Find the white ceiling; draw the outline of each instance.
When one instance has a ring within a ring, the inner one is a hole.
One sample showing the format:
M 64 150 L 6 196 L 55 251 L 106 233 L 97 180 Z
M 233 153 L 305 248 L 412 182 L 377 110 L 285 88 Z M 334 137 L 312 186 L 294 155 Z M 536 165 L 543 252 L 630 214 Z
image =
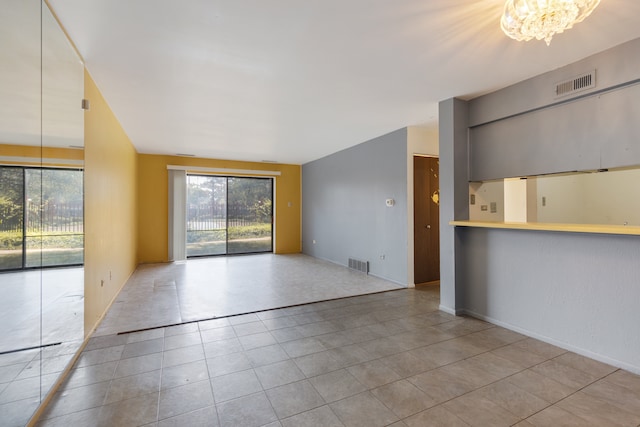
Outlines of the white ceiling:
M 591 16 L 571 30 L 556 36 L 548 48 L 543 41 L 517 42 L 505 37 L 498 26 L 504 0 L 134 0 L 49 0 L 52 7 L 85 60 L 86 66 L 138 151 L 159 154 L 190 153 L 199 157 L 302 164 L 406 126 L 437 126 L 438 102 L 455 96 L 471 98 L 567 64 L 640 36 L 640 3 L 636 0 L 603 0 Z

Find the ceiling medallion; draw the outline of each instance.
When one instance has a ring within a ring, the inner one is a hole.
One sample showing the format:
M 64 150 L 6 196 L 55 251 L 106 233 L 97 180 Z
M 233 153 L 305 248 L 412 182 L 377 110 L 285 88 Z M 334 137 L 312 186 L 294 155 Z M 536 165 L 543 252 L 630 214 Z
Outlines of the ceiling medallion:
M 572 28 L 574 24 L 583 21 L 599 4 L 601 0 L 507 0 L 501 20 L 501 28 L 507 36 L 519 41 L 527 41 L 532 39 L 543 40 L 549 45 L 554 34 L 562 33 L 564 30 Z

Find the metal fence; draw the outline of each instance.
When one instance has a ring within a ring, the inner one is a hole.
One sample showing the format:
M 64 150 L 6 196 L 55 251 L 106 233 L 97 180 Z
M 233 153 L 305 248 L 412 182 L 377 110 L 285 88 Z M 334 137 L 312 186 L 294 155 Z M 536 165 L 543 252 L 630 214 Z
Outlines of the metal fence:
M 208 202 L 210 203 L 190 204 L 187 208 L 187 231 L 204 231 L 224 229 L 228 227 L 238 227 L 255 225 L 261 222 L 254 208 L 246 206 L 245 204 L 231 204 L 227 205 Z
M 13 232 L 22 233 L 24 224 L 27 233 L 83 233 L 84 218 L 83 209 L 83 205 L 81 202 L 73 203 L 62 203 L 48 202 L 41 206 L 37 203 L 27 202 L 25 213 L 20 206 L 13 205 L 0 207 L 0 232 Z

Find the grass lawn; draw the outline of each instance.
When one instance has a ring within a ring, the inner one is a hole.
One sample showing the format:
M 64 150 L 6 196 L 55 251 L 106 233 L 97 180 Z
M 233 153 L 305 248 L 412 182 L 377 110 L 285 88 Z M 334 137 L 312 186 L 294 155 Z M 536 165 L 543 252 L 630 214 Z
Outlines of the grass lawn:
M 36 235 L 32 233 L 27 236 L 26 267 L 31 267 L 84 264 L 84 238 L 82 234 L 75 233 L 48 235 Z M 23 242 L 21 233 L 13 232 L 0 232 L 0 270 L 22 268 L 22 248 Z
M 223 229 L 203 231 L 187 231 L 187 256 L 197 256 L 231 254 L 249 253 L 258 252 L 268 252 L 272 251 L 272 227 L 269 222 L 268 224 L 256 224 L 245 226 L 229 227 L 228 232 L 228 252 L 226 247 L 227 231 Z
M 263 238 L 229 240 L 229 254 L 240 253 L 263 252 L 270 252 L 272 249 L 272 241 L 271 237 L 261 237 Z M 188 256 L 197 256 L 226 254 L 226 249 L 225 240 L 219 241 L 200 242 L 187 244 L 187 252 Z
M 55 249 L 31 250 L 27 251 L 27 260 L 26 267 L 36 267 L 45 266 L 66 265 L 83 264 L 84 258 L 84 252 L 83 248 L 59 248 Z M 22 250 L 0 250 L 0 270 L 13 269 L 18 269 L 22 267 Z

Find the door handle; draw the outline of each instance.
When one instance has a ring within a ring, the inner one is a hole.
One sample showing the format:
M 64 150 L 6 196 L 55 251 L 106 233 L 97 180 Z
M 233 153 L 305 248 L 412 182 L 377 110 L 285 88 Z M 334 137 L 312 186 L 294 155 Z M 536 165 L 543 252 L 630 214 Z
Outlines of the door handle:
M 425 228 L 430 229 L 431 227 L 431 225 L 426 225 Z

